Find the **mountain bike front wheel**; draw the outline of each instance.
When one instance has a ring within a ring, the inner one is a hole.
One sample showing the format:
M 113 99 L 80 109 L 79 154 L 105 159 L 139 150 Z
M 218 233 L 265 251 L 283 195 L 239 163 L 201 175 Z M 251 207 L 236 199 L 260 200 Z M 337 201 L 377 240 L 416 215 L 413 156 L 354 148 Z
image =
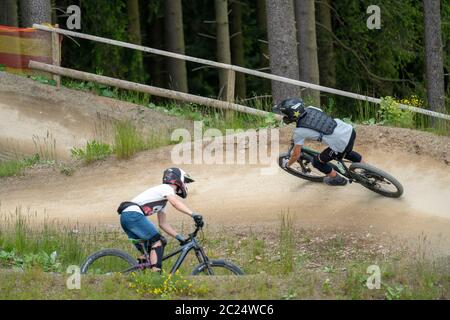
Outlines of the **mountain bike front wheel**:
M 299 160 L 291 166 L 283 170 L 295 176 L 309 181 L 316 182 L 323 182 L 323 180 L 326 175 L 318 170 L 312 165 L 313 157 L 308 154 L 302 153 Z M 282 167 L 282 162 L 284 158 L 289 157 L 289 153 L 279 154 L 279 166 Z
M 202 263 L 195 267 L 191 274 L 192 275 L 209 275 L 216 276 L 243 275 L 244 273 L 239 267 L 232 263 L 224 260 L 209 260 L 207 266 L 207 263 Z

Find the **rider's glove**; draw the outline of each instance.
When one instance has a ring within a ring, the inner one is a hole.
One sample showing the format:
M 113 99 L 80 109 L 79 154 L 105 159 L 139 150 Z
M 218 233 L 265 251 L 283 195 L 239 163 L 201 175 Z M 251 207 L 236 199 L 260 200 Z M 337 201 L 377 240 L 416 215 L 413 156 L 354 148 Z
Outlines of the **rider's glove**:
M 185 244 L 186 244 L 186 239 L 182 236 L 183 235 L 177 234 L 175 238 L 175 239 L 179 241 L 180 245 L 181 246 Z
M 203 217 L 201 215 L 194 213 L 192 214 L 192 218 L 193 218 L 195 222 L 198 227 L 202 228 L 204 224 L 203 219 Z
M 285 157 L 287 158 L 283 158 L 282 161 L 281 167 L 284 169 L 286 169 L 288 166 L 289 158 Z

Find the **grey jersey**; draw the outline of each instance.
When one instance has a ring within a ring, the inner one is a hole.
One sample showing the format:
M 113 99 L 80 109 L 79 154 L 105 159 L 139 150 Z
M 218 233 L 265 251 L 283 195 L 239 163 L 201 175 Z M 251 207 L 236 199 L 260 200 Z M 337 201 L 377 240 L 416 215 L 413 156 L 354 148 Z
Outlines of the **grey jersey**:
M 348 144 L 353 130 L 353 127 L 339 119 L 335 119 L 337 126 L 331 135 L 322 135 L 322 141 L 330 147 L 334 151 L 340 153 L 344 151 Z M 318 141 L 321 136 L 319 132 L 311 129 L 299 127 L 294 130 L 293 138 L 296 145 L 304 145 L 306 139 Z

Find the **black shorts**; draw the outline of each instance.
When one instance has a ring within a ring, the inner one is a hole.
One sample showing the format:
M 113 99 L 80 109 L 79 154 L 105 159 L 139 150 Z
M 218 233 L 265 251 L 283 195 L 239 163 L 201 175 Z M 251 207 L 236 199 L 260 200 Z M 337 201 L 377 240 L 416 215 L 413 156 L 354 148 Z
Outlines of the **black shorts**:
M 350 139 L 344 151 L 344 152 L 341 153 L 333 151 L 330 147 L 326 148 L 319 156 L 319 160 L 324 163 L 326 163 L 332 160 L 337 159 L 347 159 L 353 162 L 360 162 L 362 158 L 361 155 L 354 151 L 353 150 L 354 145 L 356 138 L 356 131 L 353 129 Z

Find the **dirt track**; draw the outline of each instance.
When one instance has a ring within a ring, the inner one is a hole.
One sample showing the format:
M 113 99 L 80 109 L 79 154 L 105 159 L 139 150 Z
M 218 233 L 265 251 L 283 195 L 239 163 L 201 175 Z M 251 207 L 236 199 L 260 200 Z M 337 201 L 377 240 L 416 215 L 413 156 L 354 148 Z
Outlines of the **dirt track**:
M 293 216 L 297 225 L 308 228 L 335 229 L 363 232 L 369 236 L 373 233 L 406 236 L 411 239 L 417 239 L 422 232 L 432 239 L 435 247 L 450 255 L 450 168 L 448 164 L 448 155 L 450 151 L 450 137 L 440 137 L 408 130 L 371 127 L 359 127 L 356 149 L 363 153 L 366 160 L 396 176 L 404 185 L 405 193 L 401 199 L 386 199 L 355 184 L 342 188 L 334 188 L 301 180 L 280 171 L 273 175 L 261 175 L 260 167 L 253 165 L 183 165 L 197 180 L 192 186 L 188 204 L 195 210 L 203 214 L 210 226 L 233 225 L 250 226 L 254 228 L 278 228 L 279 213 L 289 211 Z M 170 161 L 170 146 L 159 150 L 141 153 L 129 161 L 118 161 L 112 158 L 102 163 L 77 169 L 73 177 L 67 177 L 59 173 L 58 169 L 44 168 L 32 170 L 22 177 L 2 179 L 0 186 L 1 213 L 13 212 L 20 205 L 23 211 L 29 209 L 40 217 L 46 216 L 82 222 L 118 226 L 115 210 L 120 202 L 137 194 L 147 187 L 160 182 L 162 170 L 172 165 Z M 182 217 L 169 208 L 169 220 L 178 223 Z M 282 145 L 286 145 L 288 138 L 287 130 L 282 132 L 281 139 Z M 2 112 L 11 108 L 0 105 Z M 63 120 L 60 127 L 66 127 Z M 30 121 L 25 121 L 25 125 L 30 125 Z

